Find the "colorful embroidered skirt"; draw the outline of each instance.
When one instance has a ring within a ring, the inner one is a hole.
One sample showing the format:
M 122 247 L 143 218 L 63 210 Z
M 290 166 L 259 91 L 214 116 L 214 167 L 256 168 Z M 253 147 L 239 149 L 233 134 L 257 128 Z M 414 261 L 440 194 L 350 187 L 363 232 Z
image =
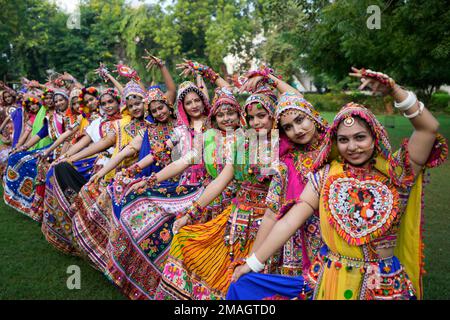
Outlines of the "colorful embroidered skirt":
M 4 197 L 5 203 L 20 212 L 26 215 L 37 222 L 42 222 L 42 215 L 37 214 L 31 210 L 31 208 L 35 195 L 36 186 L 35 181 L 37 175 L 38 153 L 46 148 L 33 151 L 28 151 L 17 153 L 9 157 L 5 175 L 4 178 Z
M 46 187 L 45 184 L 47 177 L 47 175 L 50 169 L 50 163 L 45 159 L 39 159 L 37 163 L 37 175 L 35 179 L 35 189 L 34 198 L 30 210 L 34 216 L 38 216 L 43 218 L 44 210 L 44 200 Z
M 309 274 L 305 276 L 310 286 L 315 288 L 313 299 L 324 300 L 416 300 L 415 290 L 404 268 L 396 256 L 372 262 L 361 262 L 341 257 L 339 258 L 324 245 L 311 266 Z
M 132 299 L 153 299 L 154 293 L 160 281 L 160 276 L 166 260 L 172 238 L 172 226 L 177 213 L 184 211 L 196 200 L 200 197 L 204 189 L 196 186 L 177 186 L 178 183 L 167 182 L 154 189 L 148 189 L 142 194 L 132 193 L 122 199 L 121 194 L 124 192 L 114 193 L 114 183 L 108 187 L 113 201 L 114 213 L 112 217 L 110 237 L 107 250 L 109 258 L 107 275 L 121 290 L 127 296 Z
M 93 267 L 104 273 L 107 261 L 106 247 L 108 240 L 110 225 L 110 220 L 112 213 L 111 199 L 107 191 L 107 187 L 98 184 L 88 184 L 83 186 L 78 194 L 75 198 L 76 211 L 72 218 L 72 230 L 77 246 L 80 250 L 81 255 L 86 257 Z
M 96 157 L 74 162 L 72 166 L 65 162 L 61 163 L 50 169 L 46 177 L 45 194 L 43 209 L 43 213 L 42 231 L 47 241 L 57 249 L 68 254 L 77 254 L 78 250 L 72 232 L 72 218 L 74 214 L 71 206 L 74 202 L 76 196 L 83 185 L 87 182 L 91 175 L 91 171 Z
M 252 246 L 265 211 L 265 198 L 267 194 L 267 189 L 260 190 L 241 187 L 233 203 L 214 219 L 204 224 L 185 226 L 173 238 L 168 259 L 164 269 L 162 279 L 155 296 L 157 300 L 172 299 L 180 300 L 184 299 L 205 300 L 224 299 L 229 286 L 233 269 L 234 261 L 240 261 L 247 256 Z
M 302 276 L 290 276 L 270 274 L 249 273 L 240 277 L 237 282 L 231 284 L 225 299 L 230 300 L 279 300 L 298 299 L 303 300 L 311 297 L 312 290 Z
M 5 172 L 8 161 L 9 152 L 12 150 L 11 145 L 2 144 L 0 141 L 0 176 L 3 176 L 4 172 Z

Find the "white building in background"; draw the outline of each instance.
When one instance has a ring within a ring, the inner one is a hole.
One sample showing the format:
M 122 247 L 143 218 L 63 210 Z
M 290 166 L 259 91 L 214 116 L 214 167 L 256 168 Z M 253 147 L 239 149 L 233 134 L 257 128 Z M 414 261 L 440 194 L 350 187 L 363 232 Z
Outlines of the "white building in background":
M 446 85 L 442 86 L 438 89 L 444 91 L 450 94 L 450 87 L 449 85 Z
M 313 77 L 309 75 L 305 72 L 303 72 L 301 77 L 299 80 L 294 74 L 293 79 L 294 77 L 294 82 L 293 84 L 296 88 L 298 90 L 301 92 L 318 92 L 318 91 L 313 82 L 314 81 Z

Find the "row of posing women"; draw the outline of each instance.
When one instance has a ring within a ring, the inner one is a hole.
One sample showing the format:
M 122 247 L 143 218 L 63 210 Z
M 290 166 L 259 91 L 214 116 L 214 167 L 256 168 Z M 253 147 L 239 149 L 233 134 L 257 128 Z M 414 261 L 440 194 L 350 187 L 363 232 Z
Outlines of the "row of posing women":
M 81 168 L 86 175 L 93 172 L 89 169 L 90 159 L 85 159 L 114 144 L 117 155 L 121 150 L 120 157 L 114 157 L 108 167 L 117 169 L 117 165 L 125 156 L 135 155 L 139 149 L 144 156 L 149 153 L 149 148 L 153 148 L 153 154 L 156 155 L 157 143 L 164 144 L 169 137 L 168 142 L 181 148 L 192 147 L 194 130 L 202 132 L 208 126 L 205 121 L 209 111 L 209 105 L 206 95 L 190 82 L 181 87 L 177 112 L 181 115 L 178 128 L 174 128 L 176 124 L 166 96 L 156 88 L 151 88 L 146 97 L 142 87 L 131 81 L 123 90 L 127 108 L 122 109 L 126 113 L 120 121 L 110 123 L 111 130 L 103 133 L 104 138 L 72 156 L 91 141 L 96 142 L 89 133 L 99 131 L 90 127 L 96 124 L 95 120 L 87 127 L 81 140 L 55 161 L 47 175 L 42 229 L 48 241 L 64 252 L 77 254 L 83 252 L 100 269 L 104 269 L 102 250 L 109 231 L 109 217 L 112 208 L 106 208 L 98 199 L 103 199 L 107 191 L 93 177 L 92 181 L 81 190 L 81 186 L 87 182 L 81 178 Z M 203 164 L 191 166 L 189 173 L 185 173 L 179 186 L 177 181 L 173 181 L 168 190 L 155 190 L 154 197 L 164 200 L 172 194 L 177 197 L 178 211 L 192 203 L 193 199 L 199 195 L 205 172 Z M 49 148 L 38 154 L 38 159 L 44 159 L 63 141 L 78 131 L 75 124 L 67 131 Z M 151 112 L 157 122 L 151 125 L 144 118 L 144 98 L 148 98 Z M 156 171 L 170 161 L 170 155 L 157 160 L 152 169 Z M 175 87 L 166 68 L 160 65 L 168 87 Z M 174 168 L 181 165 L 185 168 L 176 168 L 180 173 L 188 166 L 183 163 L 193 154 L 184 156 L 182 161 L 174 162 Z M 104 104 L 103 97 L 112 104 L 111 94 L 105 93 L 100 96 L 100 103 Z M 33 171 L 46 172 L 34 166 L 35 162 L 29 164 Z M 184 104 L 190 107 L 188 111 L 184 112 Z M 174 210 L 168 202 L 165 208 Z M 95 96 L 91 87 L 88 91 Z M 135 159 L 127 159 L 129 164 Z M 127 150 L 134 150 L 129 155 Z M 138 137 L 130 143 L 134 136 Z M 78 164 L 78 159 L 84 159 Z M 9 170 L 14 165 L 9 164 Z M 84 100 L 80 95 L 80 102 Z M 175 175 L 169 169 L 170 174 Z
M 102 271 L 131 299 L 210 299 L 225 298 L 235 267 L 245 262 L 244 258 L 253 253 L 246 263 L 234 271 L 234 281 L 249 270 L 297 276 L 249 274 L 231 286 L 228 298 L 305 297 L 314 291 L 315 298 L 380 298 L 379 292 L 369 288 L 380 288 L 384 298 L 404 298 L 420 295 L 420 206 L 416 199 L 405 219 L 400 219 L 407 200 L 420 195 L 414 188 L 421 188 L 421 169 L 423 165 L 435 166 L 446 157 L 446 142 L 436 138 L 437 122 L 421 104 L 415 112 L 417 101 L 385 76 L 363 70 L 355 70 L 356 77 L 362 75 L 384 90 L 389 89 L 415 125 L 414 144 L 405 145 L 395 154 L 391 153 L 385 131 L 370 111 L 361 106 L 351 104 L 344 107 L 330 128 L 317 111 L 295 90 L 264 69 L 251 73 L 244 87 L 252 93 L 242 110 L 230 91 L 228 84 L 208 67 L 189 62 L 179 67 L 209 79 L 219 87 L 210 112 L 207 96 L 192 83 L 180 85 L 177 101 L 177 126 L 171 115 L 170 102 L 158 89 L 151 88 L 147 94 L 136 84 L 132 83 L 124 89 L 124 96 L 129 114 L 114 123 L 104 138 L 73 157 L 69 151 L 68 161 L 57 164 L 47 182 L 43 231 L 52 229 L 51 243 L 66 252 L 85 255 L 95 267 Z M 226 131 L 245 125 L 246 117 L 251 128 L 269 135 L 272 128 L 280 127 L 282 133 L 277 148 L 281 161 L 270 173 L 261 165 L 268 159 L 254 159 L 251 137 L 239 130 L 230 136 Z M 115 141 L 116 155 L 86 183 L 70 164 L 112 146 Z M 156 124 L 147 124 L 140 109 L 146 96 Z M 405 268 L 391 254 L 398 238 L 399 257 L 406 260 Z M 136 159 L 138 151 L 140 161 L 126 170 L 117 170 Z M 170 77 L 162 63 L 155 59 L 167 81 Z M 109 185 L 108 172 L 115 169 L 117 173 Z M 183 155 L 170 164 L 171 154 Z M 271 260 L 265 267 L 260 261 L 260 257 Z M 205 133 L 199 145 L 196 133 Z M 383 284 L 370 282 L 383 276 Z M 434 150 L 424 146 L 435 141 Z M 331 150 L 336 143 L 339 156 Z M 278 103 L 274 88 L 281 93 Z

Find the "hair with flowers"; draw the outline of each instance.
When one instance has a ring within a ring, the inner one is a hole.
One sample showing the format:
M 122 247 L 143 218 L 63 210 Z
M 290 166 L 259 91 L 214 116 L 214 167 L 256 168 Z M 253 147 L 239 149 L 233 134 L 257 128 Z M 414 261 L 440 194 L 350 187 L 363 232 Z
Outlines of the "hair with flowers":
M 52 94 L 50 95 L 54 95 L 54 90 L 52 88 L 46 87 L 43 92 L 41 96 L 41 99 L 45 99 L 47 95 Z
M 88 108 L 85 102 L 85 98 L 86 94 L 92 95 L 93 96 L 97 99 L 99 95 L 99 94 L 98 90 L 94 87 L 84 87 L 86 88 L 82 88 L 80 93 L 78 97 L 79 107 L 79 112 L 85 119 L 88 115 L 87 116 L 88 111 L 89 113 Z
M 29 107 L 33 104 L 36 104 L 40 106 L 42 105 L 41 101 L 36 97 L 32 96 L 26 96 L 28 97 L 24 97 L 24 99 L 22 101 L 22 105 L 24 108 L 28 108 Z
M 101 99 L 104 95 L 111 95 L 120 105 L 121 101 L 121 95 L 119 91 L 115 88 L 108 88 L 101 91 L 98 97 L 99 103 Z

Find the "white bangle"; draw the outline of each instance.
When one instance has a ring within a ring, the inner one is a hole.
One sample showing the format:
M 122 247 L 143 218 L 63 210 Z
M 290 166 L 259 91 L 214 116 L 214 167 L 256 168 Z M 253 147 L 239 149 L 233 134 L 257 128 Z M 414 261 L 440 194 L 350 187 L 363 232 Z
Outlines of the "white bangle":
M 424 109 L 424 105 L 423 103 L 419 101 L 419 106 L 418 110 L 417 110 L 413 113 L 408 115 L 408 114 L 403 113 L 404 116 L 409 119 L 412 119 L 422 114 Z
M 413 92 L 409 91 L 407 91 L 408 95 L 406 99 L 399 103 L 395 102 L 394 103 L 395 108 L 396 108 L 403 112 L 407 111 L 409 109 L 414 106 L 417 101 L 417 97 L 416 96 Z
M 252 271 L 257 273 L 263 270 L 265 265 L 258 260 L 254 252 L 250 257 L 246 259 L 246 262 L 249 267 Z

